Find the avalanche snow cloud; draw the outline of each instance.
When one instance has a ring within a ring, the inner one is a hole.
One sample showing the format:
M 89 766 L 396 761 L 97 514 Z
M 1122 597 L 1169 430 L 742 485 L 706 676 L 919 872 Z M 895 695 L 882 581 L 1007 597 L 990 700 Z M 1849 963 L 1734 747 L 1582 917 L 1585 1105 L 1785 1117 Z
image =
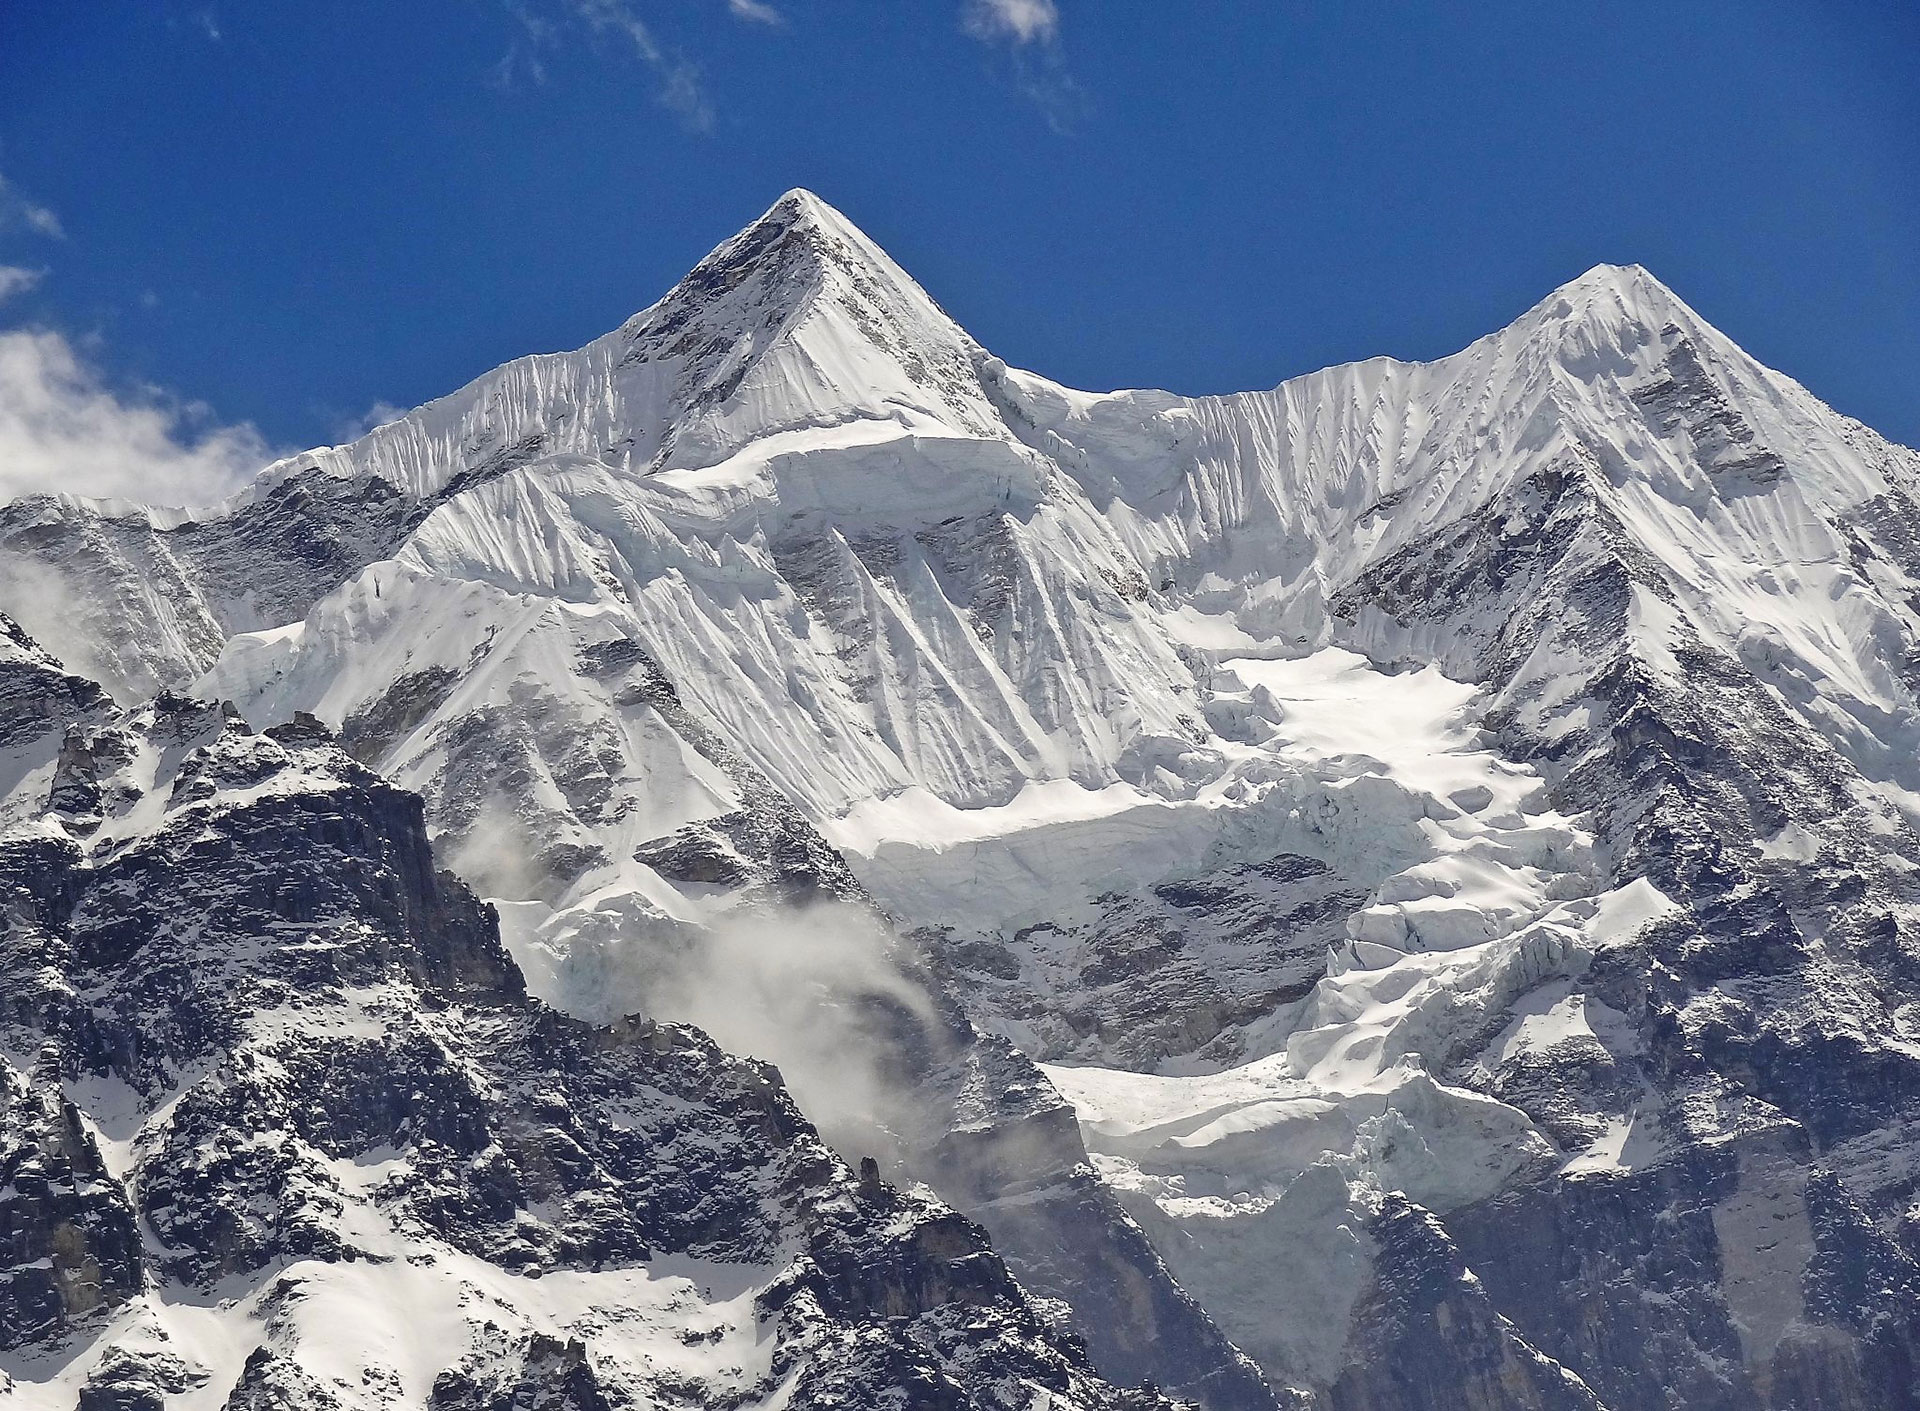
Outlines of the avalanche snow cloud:
M 1920 1272 L 1920 461 L 1755 363 L 1641 268 L 1598 267 L 1450 359 L 1363 362 L 1226 398 L 1072 391 L 992 357 L 837 211 L 793 191 L 647 310 L 578 352 L 522 358 L 348 443 L 285 459 L 205 513 L 40 496 L 0 507 L 1 607 L 0 855 L 10 884 L 0 1168 L 8 1177 L 0 1382 L 24 1405 L 339 1406 L 1122 1406 L 1173 1394 L 1226 1409 L 1914 1407 Z

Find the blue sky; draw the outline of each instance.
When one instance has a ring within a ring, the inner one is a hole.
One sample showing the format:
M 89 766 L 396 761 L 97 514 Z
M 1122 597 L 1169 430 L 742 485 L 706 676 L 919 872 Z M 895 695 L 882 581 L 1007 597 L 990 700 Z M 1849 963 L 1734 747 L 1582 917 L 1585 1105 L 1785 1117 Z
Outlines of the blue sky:
M 863 226 L 983 342 L 1008 360 L 1078 386 L 1233 391 L 1371 354 L 1437 357 L 1508 321 L 1554 286 L 1600 260 L 1642 262 L 1752 352 L 1893 437 L 1920 444 L 1920 9 L 1909 0 L 1671 0 L 1658 4 L 1152 2 L 1121 0 L 355 0 L 310 6 L 248 0 L 0 1 L 0 460 L 15 451 L 11 483 L 53 478 L 93 488 L 96 469 L 122 463 L 193 489 L 230 477 L 266 451 L 334 440 L 375 408 L 431 399 L 506 357 L 580 344 L 661 295 L 697 258 L 793 185 L 811 186 Z

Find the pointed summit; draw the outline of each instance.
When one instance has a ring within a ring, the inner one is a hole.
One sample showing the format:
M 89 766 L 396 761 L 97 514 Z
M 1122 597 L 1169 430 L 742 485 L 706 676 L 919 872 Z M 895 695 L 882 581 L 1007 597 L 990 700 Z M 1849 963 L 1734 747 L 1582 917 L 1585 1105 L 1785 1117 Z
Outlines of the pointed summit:
M 573 352 L 535 355 L 504 364 L 464 387 L 344 445 L 310 452 L 267 467 L 247 496 L 314 466 L 340 478 L 378 476 L 420 500 L 556 453 L 579 454 L 640 471 L 711 466 L 765 436 L 864 422 L 891 422 L 906 433 L 1011 439 L 974 370 L 984 354 L 914 281 L 848 219 L 810 191 L 794 188 L 738 234 L 719 244 L 661 300 L 609 334 Z
M 763 216 L 762 220 L 778 218 L 819 221 L 823 219 L 846 220 L 841 214 L 822 198 L 808 188 L 796 186 L 787 190 Z
M 891 258 L 834 208 L 809 191 L 797 188 L 784 194 L 764 215 L 709 254 L 658 304 L 630 321 L 621 332 L 630 341 L 622 362 L 673 367 L 675 403 L 686 412 L 662 441 L 655 465 L 696 466 L 721 458 L 760 434 L 861 419 L 891 419 L 910 429 L 988 436 L 1004 435 L 975 375 L 976 345 Z
M 1571 345 L 1575 357 L 1612 351 L 1614 360 L 1638 361 L 1642 350 L 1681 336 L 1738 353 L 1738 349 L 1642 265 L 1602 263 L 1555 289 L 1506 331 L 1523 330 Z
M 1626 402 L 1607 402 L 1602 389 L 1611 388 L 1624 397 L 1678 376 L 1702 399 L 1771 399 L 1787 382 L 1758 363 L 1642 265 L 1599 264 L 1563 284 L 1499 332 L 1479 341 L 1462 354 L 1469 362 L 1507 368 L 1512 386 L 1542 385 L 1529 381 L 1555 368 L 1563 381 L 1562 401 L 1576 388 L 1584 389 L 1575 400 L 1584 401 L 1601 421 L 1639 414 Z
M 1660 298 L 1670 300 L 1675 297 L 1667 286 L 1639 263 L 1618 264 L 1602 262 L 1561 286 L 1559 293 L 1586 292 L 1590 293 L 1609 292 L 1627 299 Z
M 855 226 L 844 215 L 815 193 L 805 187 L 794 187 L 785 192 L 754 225 L 758 225 L 772 221 L 793 224 L 807 224 L 860 234 Z
M 815 290 L 815 285 L 829 267 L 876 266 L 905 281 L 906 276 L 846 218 L 808 190 L 796 188 L 785 193 L 765 213 L 705 256 L 662 301 L 630 320 L 628 330 L 637 333 L 668 329 L 739 285 L 754 284 L 756 294 L 790 293 L 797 303 Z

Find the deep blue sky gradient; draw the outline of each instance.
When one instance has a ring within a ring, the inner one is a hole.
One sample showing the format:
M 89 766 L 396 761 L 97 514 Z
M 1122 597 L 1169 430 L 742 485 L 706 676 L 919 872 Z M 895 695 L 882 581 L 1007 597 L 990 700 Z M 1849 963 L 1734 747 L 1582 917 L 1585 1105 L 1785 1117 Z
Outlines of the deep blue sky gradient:
M 738 20 L 721 0 L 629 0 L 673 63 L 695 65 L 712 121 L 707 131 L 661 102 L 661 78 L 621 35 L 590 32 L 566 0 L 212 0 L 0 0 L 0 170 L 13 190 L 58 212 L 65 239 L 0 229 L 0 262 L 49 268 L 39 288 L 0 307 L 0 322 L 62 329 L 119 383 L 157 383 L 289 446 L 327 441 L 376 401 L 411 406 L 519 353 L 581 344 L 657 298 L 704 252 L 795 184 L 815 188 L 890 250 L 960 322 L 1002 357 L 1073 385 L 1227 392 L 1371 354 L 1437 357 L 1506 321 L 1596 261 L 1640 261 L 1756 355 L 1891 436 L 1920 444 L 1920 7 L 1911 0 L 1688 0 L 1616 4 L 1062 0 L 1056 42 L 982 42 L 962 32 L 960 0 L 777 0 L 779 27 Z

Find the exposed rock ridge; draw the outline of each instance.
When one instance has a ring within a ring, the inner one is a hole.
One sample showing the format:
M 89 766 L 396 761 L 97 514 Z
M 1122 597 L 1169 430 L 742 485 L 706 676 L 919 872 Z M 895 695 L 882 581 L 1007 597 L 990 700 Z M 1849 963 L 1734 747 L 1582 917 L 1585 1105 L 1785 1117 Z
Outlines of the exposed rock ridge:
M 257 735 L 213 705 L 165 697 L 105 726 L 133 737 L 116 782 L 82 837 L 57 809 L 0 840 L 14 893 L 8 928 L 8 1052 L 39 1051 L 30 1072 L 8 1067 L 1 1144 L 9 1212 L 8 1343 L 39 1348 L 8 1383 L 14 1395 L 78 1395 L 82 1404 L 345 1406 L 628 1405 L 663 1393 L 733 1404 L 779 1391 L 789 1406 L 912 1404 L 1024 1408 L 1039 1387 L 1071 1406 L 1161 1406 L 1157 1396 L 1115 1392 L 1027 1300 L 976 1226 L 927 1195 L 861 1183 L 818 1139 L 769 1068 L 725 1055 L 698 1032 L 637 1019 L 593 1027 L 529 1000 L 488 909 L 432 862 L 420 801 L 348 759 L 310 716 Z M 341 1296 L 391 1300 L 389 1317 L 448 1317 L 476 1277 L 493 1291 L 423 1349 L 333 1341 L 299 1312 Z M 688 1340 L 773 1340 L 762 1370 L 656 1368 L 618 1329 L 664 1315 Z M 186 1335 L 191 1307 L 214 1294 L 235 1308 L 236 1362 L 222 1362 Z M 645 1266 L 670 1255 L 754 1291 L 731 1305 Z M 585 1295 L 571 1321 L 543 1296 L 543 1275 Z

